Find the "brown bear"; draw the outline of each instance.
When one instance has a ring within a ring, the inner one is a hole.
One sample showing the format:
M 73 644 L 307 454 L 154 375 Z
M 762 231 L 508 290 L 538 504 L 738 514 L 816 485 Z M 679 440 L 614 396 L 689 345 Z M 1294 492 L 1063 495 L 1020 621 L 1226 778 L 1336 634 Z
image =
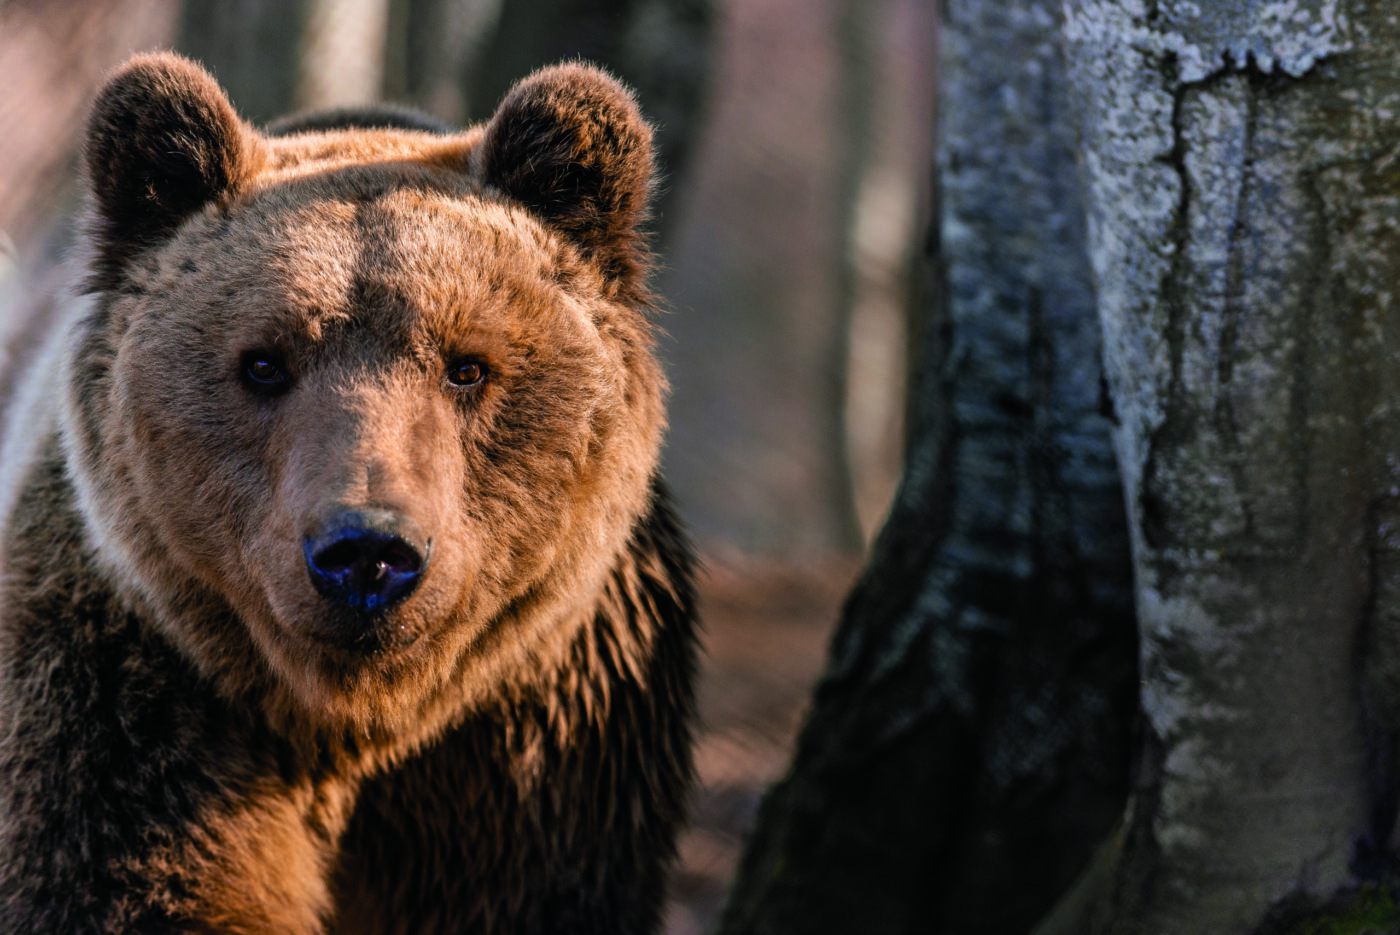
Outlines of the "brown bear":
M 0 932 L 477 933 L 641 933 L 655 930 L 689 781 L 695 629 L 691 553 L 657 473 L 666 385 L 654 355 L 643 223 L 652 176 L 651 133 L 626 88 L 581 63 L 544 69 L 514 87 L 487 125 L 451 133 L 393 111 L 312 117 L 263 133 L 240 120 L 215 80 L 194 62 L 164 52 L 133 58 L 100 89 L 87 132 L 86 298 L 24 375 L 0 467 Z

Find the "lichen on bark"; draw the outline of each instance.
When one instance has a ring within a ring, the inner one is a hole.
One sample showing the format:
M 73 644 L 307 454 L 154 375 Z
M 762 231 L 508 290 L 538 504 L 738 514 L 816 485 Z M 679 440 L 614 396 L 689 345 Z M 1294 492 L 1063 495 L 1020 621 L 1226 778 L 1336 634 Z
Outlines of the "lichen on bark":
M 1395 778 L 1377 773 L 1377 738 L 1393 735 L 1400 698 L 1393 568 L 1377 526 L 1394 513 L 1387 461 L 1400 448 L 1391 417 L 1400 389 L 1383 365 L 1400 351 L 1400 322 L 1390 300 L 1400 263 L 1394 179 L 1385 157 L 1399 144 L 1396 23 L 1385 3 L 1330 0 L 1238 0 L 1214 3 L 1069 0 L 1063 32 L 1080 111 L 1081 157 L 1107 370 L 1120 423 L 1115 435 L 1132 526 L 1149 752 L 1114 892 L 1099 927 L 1113 932 L 1252 931 L 1283 898 L 1325 900 L 1373 871 L 1357 860 L 1358 842 L 1391 832 Z

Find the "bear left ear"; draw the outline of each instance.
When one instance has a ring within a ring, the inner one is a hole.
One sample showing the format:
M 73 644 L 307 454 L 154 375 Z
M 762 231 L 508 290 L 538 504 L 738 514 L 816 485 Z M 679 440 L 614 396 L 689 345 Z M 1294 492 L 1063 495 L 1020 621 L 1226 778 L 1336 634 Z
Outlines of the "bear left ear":
M 174 53 L 160 53 L 136 56 L 110 77 L 97 96 L 88 125 L 85 150 L 86 172 L 95 202 L 96 273 L 99 284 L 108 284 L 135 253 L 170 236 L 180 223 L 206 204 L 245 189 L 262 163 L 264 150 L 257 135 L 240 120 L 217 81 L 199 65 Z
M 639 289 L 644 276 L 645 252 L 638 226 L 646 215 L 653 171 L 651 126 L 644 120 L 630 91 L 600 69 L 582 64 L 563 64 L 540 70 L 516 84 L 506 96 L 488 126 L 479 152 L 484 179 L 584 248 L 599 261 L 608 277 Z

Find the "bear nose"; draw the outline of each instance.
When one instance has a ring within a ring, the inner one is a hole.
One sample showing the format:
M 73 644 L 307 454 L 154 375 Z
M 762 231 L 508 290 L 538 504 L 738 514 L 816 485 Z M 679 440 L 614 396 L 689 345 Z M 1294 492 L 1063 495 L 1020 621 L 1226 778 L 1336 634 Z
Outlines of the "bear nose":
M 391 530 L 393 523 L 384 518 L 353 513 L 339 516 L 322 535 L 304 538 L 304 555 L 312 584 L 322 596 L 335 603 L 362 612 L 381 611 L 403 600 L 416 588 L 424 573 L 428 556 L 405 537 Z

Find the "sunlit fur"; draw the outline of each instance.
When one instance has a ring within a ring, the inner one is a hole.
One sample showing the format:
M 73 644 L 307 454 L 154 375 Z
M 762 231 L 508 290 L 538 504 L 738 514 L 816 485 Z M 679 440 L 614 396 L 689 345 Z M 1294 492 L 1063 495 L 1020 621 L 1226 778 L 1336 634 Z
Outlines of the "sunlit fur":
M 262 134 L 240 120 L 211 76 L 184 58 L 160 54 L 135 58 L 109 80 L 94 105 L 86 151 L 92 203 L 85 243 L 92 297 L 64 334 L 58 365 L 31 376 L 58 404 L 9 419 L 33 456 L 18 477 L 3 530 L 4 586 L 0 625 L 0 930 L 13 931 L 643 932 L 653 930 L 689 776 L 693 621 L 690 554 L 657 477 L 665 385 L 652 351 L 645 247 L 640 232 L 651 182 L 650 132 L 626 89 L 595 68 L 569 64 L 538 72 L 513 89 L 490 124 L 460 132 L 350 127 Z M 386 509 L 424 533 L 432 554 L 420 585 L 363 638 L 341 638 L 359 625 L 313 589 L 301 543 L 343 510 Z M 292 382 L 275 398 L 248 391 L 239 363 L 250 350 L 277 354 Z M 481 386 L 458 388 L 445 375 L 463 357 L 485 366 Z

